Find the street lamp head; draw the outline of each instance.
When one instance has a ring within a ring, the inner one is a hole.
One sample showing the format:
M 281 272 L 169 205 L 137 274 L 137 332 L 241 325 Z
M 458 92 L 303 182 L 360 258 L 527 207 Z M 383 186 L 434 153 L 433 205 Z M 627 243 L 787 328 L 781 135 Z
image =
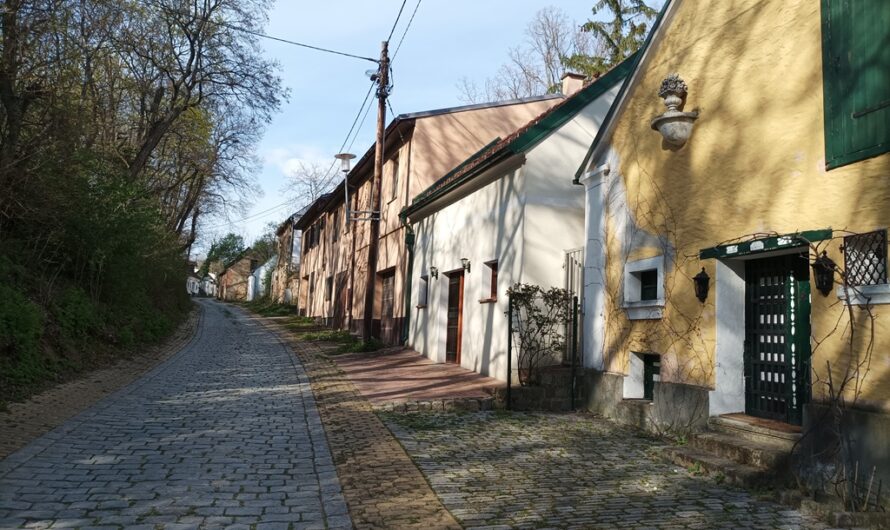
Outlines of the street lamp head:
M 341 153 L 336 155 L 335 154 L 335 159 L 340 160 L 341 166 L 341 171 L 344 173 L 349 173 L 350 169 L 351 160 L 357 157 L 353 154 L 349 153 Z

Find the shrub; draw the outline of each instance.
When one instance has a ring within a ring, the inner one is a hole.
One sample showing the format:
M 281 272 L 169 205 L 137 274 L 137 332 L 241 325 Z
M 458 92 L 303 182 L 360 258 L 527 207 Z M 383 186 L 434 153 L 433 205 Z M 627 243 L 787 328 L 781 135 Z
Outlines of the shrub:
M 553 287 L 548 290 L 536 285 L 516 283 L 507 291 L 512 300 L 513 314 L 511 319 L 512 325 L 511 331 L 516 339 L 519 379 L 522 386 L 536 385 L 540 383 L 539 370 L 543 364 L 559 355 L 565 347 L 565 332 L 570 320 L 570 298 L 566 289 Z
M 43 316 L 39 306 L 30 301 L 19 291 L 9 286 L 0 284 L 0 379 L 6 379 L 11 386 L 27 385 L 38 381 L 50 371 L 48 365 L 40 356 L 39 342 L 43 333 Z
M 93 303 L 82 289 L 78 287 L 69 287 L 63 291 L 54 309 L 54 315 L 64 336 L 71 339 L 83 339 L 98 328 L 98 313 Z

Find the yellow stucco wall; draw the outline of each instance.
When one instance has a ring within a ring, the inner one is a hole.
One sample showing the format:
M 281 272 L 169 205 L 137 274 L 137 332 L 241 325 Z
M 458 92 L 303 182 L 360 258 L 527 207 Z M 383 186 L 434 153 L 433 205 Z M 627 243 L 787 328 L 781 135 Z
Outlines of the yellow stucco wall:
M 607 220 L 608 269 L 606 370 L 626 373 L 628 351 L 653 351 L 663 354 L 662 380 L 714 386 L 715 316 L 715 260 L 698 260 L 698 250 L 758 232 L 788 233 L 832 227 L 838 237 L 841 231 L 864 232 L 890 226 L 890 154 L 827 171 L 824 165 L 823 107 L 820 3 L 813 0 L 728 0 L 717 2 L 682 0 L 660 41 L 656 41 L 650 59 L 616 122 L 608 155 L 614 167 L 609 185 L 610 214 Z M 813 398 L 818 400 L 826 377 L 826 361 L 832 364 L 836 382 L 851 361 L 844 307 L 833 293 L 825 297 L 812 289 Z M 628 321 L 619 306 L 624 262 L 660 254 L 666 254 L 666 305 L 662 321 Z M 689 142 L 679 152 L 663 149 L 661 136 L 650 128 L 651 119 L 666 110 L 657 90 L 664 76 L 676 71 L 690 87 L 685 110 L 697 109 L 701 112 Z M 874 350 L 867 375 L 859 381 L 861 405 L 890 411 L 890 305 L 875 306 Z M 853 311 L 856 333 L 853 357 L 863 355 L 871 335 L 871 320 L 859 309 Z M 694 297 L 692 277 L 704 266 L 712 279 L 711 293 L 704 306 Z M 843 264 L 839 238 L 821 244 L 837 263 Z M 628 216 L 619 212 L 626 199 Z M 739 314 L 739 326 L 744 326 L 744 314 Z

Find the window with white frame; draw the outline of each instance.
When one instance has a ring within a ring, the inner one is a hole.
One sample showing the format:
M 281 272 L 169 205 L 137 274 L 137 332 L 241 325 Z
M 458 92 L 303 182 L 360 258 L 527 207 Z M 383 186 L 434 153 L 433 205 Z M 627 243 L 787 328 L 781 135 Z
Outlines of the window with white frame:
M 664 303 L 664 255 L 629 262 L 625 265 L 624 276 L 623 306 L 630 320 L 658 319 L 662 318 Z

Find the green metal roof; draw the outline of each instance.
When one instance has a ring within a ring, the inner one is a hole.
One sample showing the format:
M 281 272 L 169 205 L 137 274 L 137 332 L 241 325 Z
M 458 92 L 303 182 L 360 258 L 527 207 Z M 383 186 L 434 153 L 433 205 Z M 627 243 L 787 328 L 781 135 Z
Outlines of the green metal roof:
M 404 209 L 400 215 L 406 217 L 437 198 L 465 183 L 505 158 L 528 151 L 573 118 L 587 106 L 622 80 L 630 73 L 637 54 L 634 54 L 602 76 L 516 131 L 503 140 L 497 138 L 475 153 L 414 198 L 410 206 Z
M 736 257 L 786 248 L 790 248 L 807 245 L 812 242 L 830 239 L 833 235 L 832 228 L 827 229 L 804 231 L 791 234 L 770 236 L 742 242 L 721 245 L 700 250 L 699 258 L 704 259 Z

